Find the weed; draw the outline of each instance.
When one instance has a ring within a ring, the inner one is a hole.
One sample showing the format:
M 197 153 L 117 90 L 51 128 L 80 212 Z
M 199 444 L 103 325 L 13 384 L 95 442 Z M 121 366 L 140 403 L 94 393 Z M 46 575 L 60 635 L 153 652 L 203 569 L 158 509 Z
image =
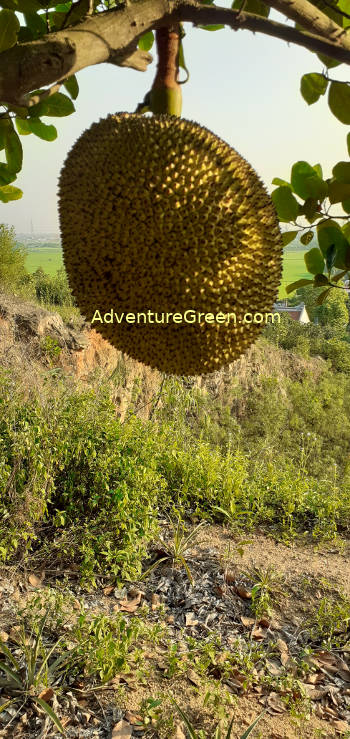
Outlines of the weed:
M 276 572 L 272 566 L 265 569 L 261 568 L 254 568 L 249 574 L 249 578 L 253 581 L 252 594 L 252 609 L 256 616 L 270 615 L 272 610 L 273 604 L 277 602 L 278 598 L 284 595 L 284 591 L 281 585 L 281 575 Z
M 185 568 L 186 573 L 191 583 L 193 583 L 193 578 L 189 567 L 186 561 L 186 557 L 193 543 L 197 540 L 198 532 L 206 523 L 201 521 L 191 532 L 186 531 L 184 523 L 179 516 L 177 522 L 169 521 L 173 528 L 173 535 L 172 540 L 166 540 L 161 536 L 158 537 L 158 543 L 160 551 L 165 554 L 146 570 L 142 577 L 144 578 L 152 571 L 164 561 L 170 561 L 173 567 L 181 565 Z
M 174 699 L 171 699 L 184 722 L 188 731 L 189 739 L 206 739 L 203 731 L 201 730 L 197 731 L 184 712 L 183 712 Z M 213 739 L 231 739 L 232 735 L 232 730 L 234 721 L 234 717 L 229 725 L 225 736 L 223 733 L 221 727 L 217 726 Z M 254 729 L 258 722 L 262 717 L 266 713 L 263 711 L 248 728 L 241 736 L 240 739 L 247 739 Z
M 64 734 L 64 729 L 58 717 L 51 707 L 40 695 L 44 688 L 55 687 L 65 664 L 72 661 L 72 653 L 68 651 L 50 662 L 51 658 L 57 650 L 60 639 L 47 651 L 43 645 L 42 636 L 48 614 L 48 610 L 41 620 L 36 635 L 33 630 L 31 636 L 27 638 L 23 627 L 19 636 L 18 647 L 23 653 L 18 660 L 4 642 L 0 638 L 0 649 L 6 660 L 0 663 L 0 672 L 5 673 L 5 678 L 0 678 L 0 685 L 12 698 L 0 706 L 0 712 L 6 710 L 10 705 L 21 702 L 21 708 L 28 702 L 33 702 L 40 706 L 54 723 L 61 734 Z

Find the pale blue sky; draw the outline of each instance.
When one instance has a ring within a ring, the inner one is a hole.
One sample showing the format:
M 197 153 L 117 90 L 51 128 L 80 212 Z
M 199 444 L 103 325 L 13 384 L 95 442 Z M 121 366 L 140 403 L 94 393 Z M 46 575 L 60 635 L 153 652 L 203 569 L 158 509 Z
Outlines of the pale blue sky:
M 300 79 L 303 73 L 322 71 L 322 65 L 314 54 L 276 39 L 246 31 L 234 32 L 226 29 L 210 33 L 185 24 L 187 35 L 184 41 L 185 58 L 190 71 L 190 80 L 183 88 L 183 117 L 196 121 L 212 130 L 234 147 L 248 160 L 264 181 L 269 190 L 274 176 L 288 179 L 291 166 L 297 159 L 306 159 L 312 164 L 319 162 L 324 166 L 324 176 L 330 176 L 332 166 L 338 161 L 347 159 L 346 138 L 349 128 L 340 123 L 330 112 L 325 97 L 309 108 L 299 93 Z M 94 121 L 111 113 L 121 111 L 133 112 L 151 85 L 155 67 L 155 61 L 145 74 L 104 64 L 81 71 L 77 76 L 81 92 L 75 102 L 76 113 L 66 118 L 46 118 L 44 122 L 57 124 L 58 136 L 56 142 L 45 142 L 32 135 L 22 138 L 24 153 L 23 169 L 16 183 L 24 192 L 22 200 L 0 205 L 0 221 L 14 226 L 17 232 L 29 232 L 31 218 L 36 232 L 59 232 L 56 192 L 59 172 L 68 151 L 81 133 Z M 344 64 L 330 71 L 330 75 L 337 79 L 350 79 L 350 70 Z M 275 13 L 274 18 L 282 19 Z

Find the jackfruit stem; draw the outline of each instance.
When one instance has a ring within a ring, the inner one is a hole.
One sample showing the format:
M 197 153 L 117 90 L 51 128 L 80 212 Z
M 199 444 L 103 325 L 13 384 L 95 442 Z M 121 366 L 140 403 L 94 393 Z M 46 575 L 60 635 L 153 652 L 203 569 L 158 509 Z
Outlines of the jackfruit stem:
M 179 50 L 181 38 L 181 33 L 179 25 L 175 27 L 162 27 L 156 30 L 155 34 L 158 57 L 158 62 L 156 75 L 150 93 L 150 110 L 154 113 L 159 114 L 163 113 L 171 115 L 180 116 L 182 108 L 182 96 L 181 87 L 178 82 L 179 66 Z

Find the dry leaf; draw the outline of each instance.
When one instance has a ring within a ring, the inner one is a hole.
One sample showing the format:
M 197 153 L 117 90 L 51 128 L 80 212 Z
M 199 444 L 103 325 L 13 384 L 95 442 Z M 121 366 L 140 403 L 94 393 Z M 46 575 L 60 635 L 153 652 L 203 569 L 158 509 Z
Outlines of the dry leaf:
M 174 624 L 175 620 L 173 615 L 170 615 L 166 617 L 166 622 L 169 624 Z
M 269 708 L 272 712 L 277 713 L 282 713 L 286 711 L 287 709 L 285 704 L 277 693 L 273 692 L 272 691 L 268 697 L 267 702 L 268 709 Z
M 120 720 L 114 727 L 112 731 L 111 739 L 131 739 L 132 735 L 132 728 L 130 724 L 123 720 Z
M 340 678 L 344 681 L 346 682 L 350 682 L 350 672 L 349 670 L 339 669 L 337 673 Z
M 265 638 L 266 636 L 266 630 L 259 626 L 255 626 L 252 630 L 252 635 L 253 639 L 257 640 L 261 640 Z
M 269 628 L 270 626 L 270 620 L 266 617 L 262 617 L 258 622 L 259 625 L 265 628 Z
M 142 717 L 140 714 L 136 714 L 129 712 L 131 711 L 126 711 L 124 717 L 124 719 L 130 723 L 132 725 L 139 725 L 143 723 Z
M 175 728 L 175 732 L 173 735 L 173 739 L 186 739 L 186 734 L 185 736 L 182 726 L 183 725 L 177 724 Z
M 251 591 L 247 590 L 247 588 L 246 587 L 242 585 L 238 585 L 237 587 L 236 585 L 235 592 L 243 599 L 251 599 L 252 595 Z
M 267 659 L 266 662 L 267 669 L 270 674 L 275 676 L 279 676 L 281 675 L 283 671 L 281 666 L 276 662 L 272 660 Z
M 33 573 L 28 576 L 28 580 L 31 586 L 34 587 L 38 587 L 42 585 L 42 581 L 34 574 Z
M 200 679 L 200 677 L 193 671 L 195 670 L 190 669 L 187 673 L 187 677 L 189 681 L 193 683 L 194 685 L 199 686 L 201 682 Z
M 224 581 L 228 584 L 234 584 L 236 579 L 235 573 L 227 571 L 226 571 L 224 575 Z
M 114 589 L 114 586 L 112 585 L 110 585 L 103 588 L 103 592 L 105 596 L 107 596 L 113 593 Z
M 194 626 L 198 624 L 198 620 L 194 618 L 195 614 L 192 612 L 190 612 L 185 615 L 185 625 L 188 626 Z
M 277 647 L 280 653 L 280 659 L 283 666 L 287 666 L 286 665 L 290 658 L 289 651 L 287 643 L 283 640 L 279 638 L 276 642 Z
M 0 630 L 0 638 L 3 642 L 7 642 L 9 638 L 9 634 L 7 632 L 3 631 Z
M 308 684 L 302 683 L 303 687 L 308 697 L 312 699 L 313 700 L 321 700 L 328 692 L 328 688 L 316 688 L 315 686 Z
M 322 673 L 314 673 L 309 675 L 306 681 L 306 683 L 311 685 L 315 685 L 323 681 L 324 679 L 324 674 Z
M 152 593 L 151 598 L 151 607 L 152 611 L 156 610 L 159 606 L 161 604 L 161 600 L 159 594 L 155 593 Z
M 241 616 L 241 621 L 244 626 L 248 628 L 252 627 L 255 623 L 255 619 L 250 617 Z
M 39 695 L 39 698 L 43 699 L 44 701 L 48 703 L 52 698 L 54 694 L 54 692 L 52 688 L 50 687 L 48 687 L 42 691 Z
M 122 611 L 131 613 L 135 612 L 141 601 L 142 595 L 142 591 L 137 591 L 137 595 L 133 598 L 130 600 L 126 599 L 120 601 L 120 610 Z

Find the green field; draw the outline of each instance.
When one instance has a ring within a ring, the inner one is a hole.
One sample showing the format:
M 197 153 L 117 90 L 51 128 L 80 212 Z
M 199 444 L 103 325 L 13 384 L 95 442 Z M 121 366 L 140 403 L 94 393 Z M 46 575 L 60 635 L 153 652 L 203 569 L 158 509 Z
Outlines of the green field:
M 284 264 L 282 280 L 279 292 L 279 297 L 286 297 L 285 287 L 289 284 L 299 279 L 306 278 L 311 278 L 311 275 L 307 272 L 304 260 L 304 255 L 308 249 L 297 251 L 284 251 Z
M 26 266 L 29 272 L 34 272 L 38 267 L 42 267 L 44 271 L 53 276 L 59 268 L 63 267 L 62 248 L 58 245 L 48 247 L 44 246 L 30 249 L 27 258 Z M 305 277 L 311 277 L 306 271 L 304 259 L 304 254 L 308 249 L 297 251 L 286 251 L 284 255 L 284 267 L 282 281 L 279 293 L 279 297 L 286 297 L 285 287 L 292 282 Z

